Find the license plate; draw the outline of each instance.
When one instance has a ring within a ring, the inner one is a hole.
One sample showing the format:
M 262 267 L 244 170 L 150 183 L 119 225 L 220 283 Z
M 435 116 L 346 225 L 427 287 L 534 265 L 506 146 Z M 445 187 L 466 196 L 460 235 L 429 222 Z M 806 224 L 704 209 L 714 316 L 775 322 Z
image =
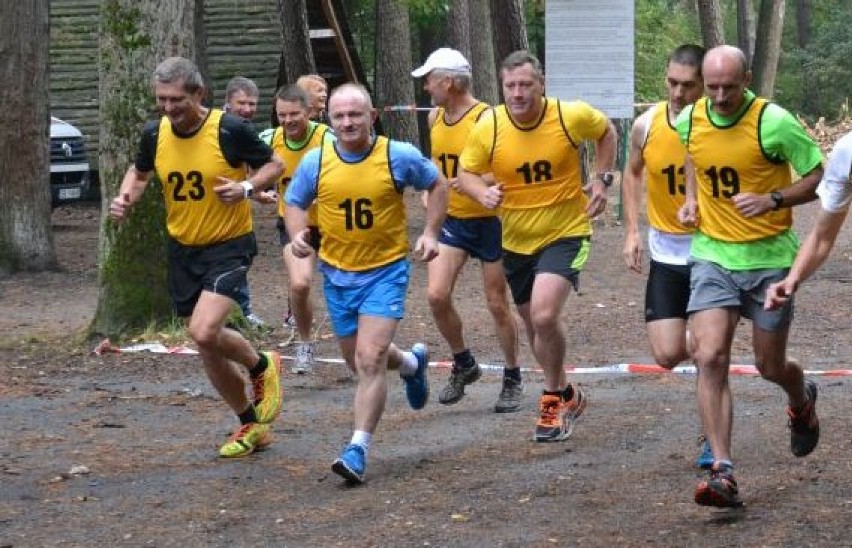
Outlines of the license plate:
M 77 188 L 66 188 L 62 189 L 59 189 L 59 200 L 79 199 L 81 195 L 81 189 Z

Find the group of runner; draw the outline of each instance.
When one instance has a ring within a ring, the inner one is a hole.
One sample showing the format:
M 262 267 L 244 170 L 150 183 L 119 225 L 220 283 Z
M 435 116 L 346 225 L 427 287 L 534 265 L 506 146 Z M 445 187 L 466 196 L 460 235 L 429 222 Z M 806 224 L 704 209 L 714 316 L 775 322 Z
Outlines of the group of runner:
M 505 364 L 495 412 L 519 411 L 525 391 L 518 359 L 518 328 L 508 302 L 510 294 L 545 379 L 533 436 L 538 443 L 566 440 L 590 400 L 579 386 L 567 381 L 562 310 L 588 258 L 593 219 L 606 209 L 617 146 L 617 131 L 604 114 L 583 101 L 565 101 L 545 95 L 543 70 L 537 58 L 524 50 L 510 54 L 499 67 L 504 103 L 493 107 L 476 99 L 471 90 L 472 67 L 460 52 L 441 47 L 413 72 L 436 107 L 429 114 L 431 159 L 410 144 L 375 135 L 373 101 L 364 86 L 346 83 L 327 94 L 327 125 L 310 118 L 324 115 L 325 97 L 314 101 L 302 85 L 286 86 L 276 93 L 275 110 L 279 124 L 267 145 L 242 119 L 202 105 L 204 90 L 198 69 L 185 58 L 167 58 L 154 71 L 154 92 L 163 117 L 144 126 L 139 152 L 110 208 L 114 219 L 123 220 L 155 171 L 163 183 L 169 236 L 169 288 L 178 314 L 185 317 L 211 382 L 238 416 L 241 425 L 220 450 L 222 457 L 244 457 L 268 442 L 269 426 L 281 408 L 281 359 L 276 352 L 258 352 L 226 323 L 233 302 L 244 292 L 246 273 L 256 251 L 249 199 L 278 202 L 280 238 L 298 336 L 295 372 L 309 372 L 312 362 L 310 281 L 318 258 L 328 314 L 346 364 L 357 375 L 352 436 L 331 468 L 349 482 L 363 483 L 373 435 L 386 405 L 388 368 L 399 371 L 410 407 L 421 410 L 429 400 L 429 349 L 421 342 L 404 351 L 392 343 L 404 310 L 409 277 L 409 247 L 403 189 L 422 191 L 426 223 L 413 248 L 415 259 L 427 263 L 427 296 L 436 324 L 453 355 L 453 369 L 438 399 L 443 404 L 457 403 L 482 371 L 465 339 L 462 318 L 453 306 L 453 290 L 467 258 L 480 259 L 485 298 Z M 732 399 L 728 381 L 732 335 L 741 316 L 752 320 L 756 367 L 787 393 L 792 453 L 802 458 L 818 445 L 817 387 L 785 353 L 795 290 L 826 258 L 849 206 L 849 151 L 823 176 L 821 151 L 791 114 L 747 90 L 751 75 L 743 52 L 729 45 L 709 50 L 687 44 L 673 51 L 666 67 L 667 98 L 640 116 L 633 125 L 623 186 L 626 220 L 624 255 L 629 269 L 643 272 L 643 245 L 639 230 L 644 183 L 647 193 L 649 263 L 645 315 L 651 348 L 657 363 L 670 368 L 691 357 L 698 367 L 697 400 L 704 443 L 697 464 L 707 470 L 693 497 L 698 504 L 724 507 L 741 506 L 731 455 Z M 798 258 L 791 208 L 816 198 L 819 181 L 824 211 Z M 594 172 L 584 181 L 579 148 L 584 141 L 595 148 Z M 791 166 L 802 178 L 792 182 Z

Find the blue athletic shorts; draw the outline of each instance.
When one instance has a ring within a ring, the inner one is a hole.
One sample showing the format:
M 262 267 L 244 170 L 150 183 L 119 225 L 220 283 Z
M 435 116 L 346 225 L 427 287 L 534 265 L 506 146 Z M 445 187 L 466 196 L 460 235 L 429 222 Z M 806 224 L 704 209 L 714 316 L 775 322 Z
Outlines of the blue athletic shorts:
M 463 219 L 447 216 L 442 226 L 439 242 L 445 245 L 466 251 L 470 256 L 479 259 L 484 262 L 496 262 L 503 257 L 501 230 L 501 223 L 498 217 L 487 217 Z
M 357 333 L 359 316 L 363 315 L 395 319 L 399 320 L 403 318 L 405 309 L 405 301 L 409 278 L 409 270 L 408 263 L 404 261 L 400 264 L 395 264 L 364 273 L 364 277 L 367 281 L 362 284 L 336 285 L 329 281 L 329 277 L 324 275 L 324 293 L 333 331 L 337 337 L 347 337 Z

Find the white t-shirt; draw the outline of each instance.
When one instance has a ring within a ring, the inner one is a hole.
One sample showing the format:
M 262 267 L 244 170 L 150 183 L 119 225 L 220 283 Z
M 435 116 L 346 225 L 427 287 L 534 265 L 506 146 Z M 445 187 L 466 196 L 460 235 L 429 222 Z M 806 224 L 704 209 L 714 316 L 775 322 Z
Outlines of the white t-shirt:
M 821 181 L 816 191 L 821 201 L 822 208 L 829 212 L 836 212 L 848 209 L 852 198 L 852 185 L 850 185 L 850 172 L 852 172 L 852 131 L 836 143 L 830 155 Z

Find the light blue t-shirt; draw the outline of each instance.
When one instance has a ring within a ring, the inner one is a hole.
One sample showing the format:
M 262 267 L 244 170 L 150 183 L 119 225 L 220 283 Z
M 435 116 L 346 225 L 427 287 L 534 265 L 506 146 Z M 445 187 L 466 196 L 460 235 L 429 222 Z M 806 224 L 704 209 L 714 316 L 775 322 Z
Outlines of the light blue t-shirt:
M 408 186 L 420 191 L 431 189 L 438 177 L 439 173 L 435 164 L 410 143 L 392 140 L 388 141 L 391 174 L 400 193 Z M 315 148 L 305 154 L 287 187 L 284 199 L 286 204 L 306 210 L 316 198 L 320 165 L 321 149 Z M 332 284 L 342 286 L 361 286 L 389 273 L 393 269 L 407 269 L 407 259 L 403 259 L 371 270 L 357 272 L 340 270 L 320 260 L 320 269 Z M 373 149 L 359 153 L 351 153 L 341 149 L 336 142 L 334 147 L 338 155 L 346 162 L 359 162 Z

